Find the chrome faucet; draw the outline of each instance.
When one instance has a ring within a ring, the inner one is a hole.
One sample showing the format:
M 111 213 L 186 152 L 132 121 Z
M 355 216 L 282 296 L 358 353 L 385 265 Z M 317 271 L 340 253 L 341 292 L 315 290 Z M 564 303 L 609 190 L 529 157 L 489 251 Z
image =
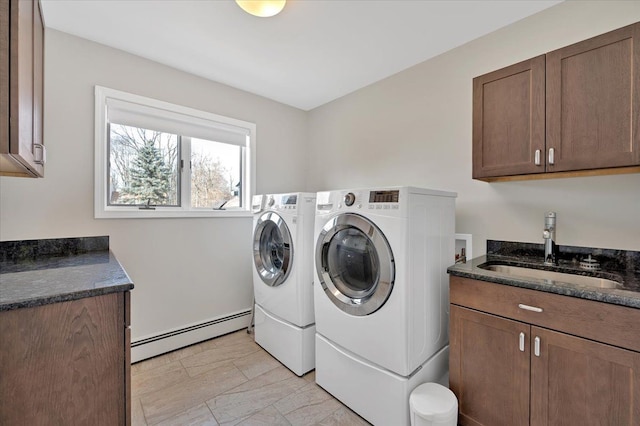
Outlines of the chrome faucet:
M 543 232 L 544 244 L 545 251 L 544 256 L 544 265 L 556 265 L 558 260 L 557 259 L 557 246 L 555 241 L 556 239 L 556 212 L 545 212 L 545 228 Z

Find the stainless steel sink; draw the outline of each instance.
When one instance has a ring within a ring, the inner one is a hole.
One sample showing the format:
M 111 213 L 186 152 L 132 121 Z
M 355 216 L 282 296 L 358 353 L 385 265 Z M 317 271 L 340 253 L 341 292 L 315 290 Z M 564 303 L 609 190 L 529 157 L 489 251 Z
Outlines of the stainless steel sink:
M 480 268 L 492 271 L 509 276 L 525 278 L 541 279 L 593 287 L 611 289 L 622 288 L 621 284 L 615 281 L 601 278 L 544 270 L 535 269 L 506 265 L 495 264 L 491 265 L 480 265 Z

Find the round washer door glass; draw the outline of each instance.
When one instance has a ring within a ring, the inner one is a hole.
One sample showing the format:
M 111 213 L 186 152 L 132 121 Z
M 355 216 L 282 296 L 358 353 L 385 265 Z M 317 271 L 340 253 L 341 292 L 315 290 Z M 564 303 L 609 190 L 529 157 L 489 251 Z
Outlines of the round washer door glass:
M 358 316 L 368 315 L 381 308 L 391 294 L 395 277 L 395 266 L 392 251 L 386 239 L 378 227 L 365 217 L 349 212 L 335 217 L 324 226 L 318 238 L 316 249 L 316 269 L 325 293 L 336 306 L 347 313 Z
M 290 232 L 285 222 L 279 215 L 274 212 L 266 212 L 257 221 L 254 233 L 253 248 L 254 262 L 256 269 L 262 280 L 266 284 L 274 287 L 282 284 L 287 278 L 291 269 L 293 254 Z

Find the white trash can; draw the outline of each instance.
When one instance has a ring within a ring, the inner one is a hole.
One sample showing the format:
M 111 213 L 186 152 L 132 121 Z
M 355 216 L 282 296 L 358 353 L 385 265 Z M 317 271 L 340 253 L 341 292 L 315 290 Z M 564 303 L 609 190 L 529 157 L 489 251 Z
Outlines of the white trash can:
M 458 402 L 456 397 L 451 390 L 437 383 L 423 383 L 413 390 L 410 396 L 410 414 L 411 426 L 456 426 L 458 417 Z

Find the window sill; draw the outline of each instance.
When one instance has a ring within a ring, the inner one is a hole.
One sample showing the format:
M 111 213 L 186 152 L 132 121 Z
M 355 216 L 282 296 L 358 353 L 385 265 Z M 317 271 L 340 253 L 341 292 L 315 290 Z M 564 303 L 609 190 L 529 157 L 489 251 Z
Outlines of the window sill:
M 96 211 L 94 215 L 95 219 L 143 219 L 166 218 L 229 218 L 252 217 L 251 211 L 243 210 L 172 210 L 151 210 L 129 209 L 106 209 L 102 211 Z

